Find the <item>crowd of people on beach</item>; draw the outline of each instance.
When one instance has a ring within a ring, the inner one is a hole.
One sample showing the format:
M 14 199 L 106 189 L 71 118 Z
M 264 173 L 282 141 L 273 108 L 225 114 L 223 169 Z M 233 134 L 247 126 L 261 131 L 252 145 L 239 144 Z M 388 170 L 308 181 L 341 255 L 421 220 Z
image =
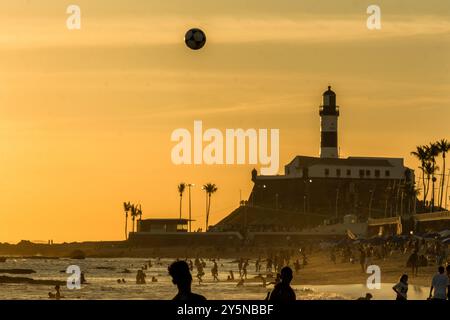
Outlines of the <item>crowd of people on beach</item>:
M 205 271 L 209 264 L 213 282 L 227 281 L 236 283 L 236 287 L 243 287 L 247 281 L 254 283 L 260 281 L 263 288 L 273 286 L 272 290 L 268 292 L 265 299 L 270 300 L 287 301 L 296 300 L 295 292 L 290 285 L 295 275 L 299 274 L 301 270 L 308 267 L 310 256 L 320 250 L 318 246 L 304 245 L 298 249 L 288 248 L 275 250 L 268 250 L 251 260 L 245 257 L 240 257 L 231 263 L 235 263 L 235 268 L 227 270 L 219 258 L 206 259 L 199 257 L 192 259 L 187 258 L 183 260 L 177 259 L 168 268 L 172 281 L 178 288 L 178 293 L 174 299 L 179 300 L 201 300 L 206 298 L 190 292 L 194 274 L 199 284 L 204 281 Z M 368 266 L 378 259 L 386 260 L 396 253 L 407 256 L 406 267 L 411 269 L 411 273 L 401 275 L 400 279 L 393 287 L 394 295 L 396 300 L 408 300 L 409 277 L 417 277 L 421 266 L 432 265 L 437 266 L 437 273 L 432 277 L 429 295 L 429 300 L 442 300 L 449 299 L 450 283 L 450 265 L 447 259 L 448 255 L 447 248 L 438 241 L 428 241 L 412 238 L 404 242 L 387 240 L 376 243 L 364 243 L 346 242 L 333 245 L 330 250 L 330 259 L 333 264 L 343 263 L 360 264 L 362 272 L 366 272 Z M 146 284 L 146 276 L 145 271 L 149 270 L 155 265 L 162 266 L 161 258 L 157 258 L 152 263 L 151 259 L 136 271 L 136 284 Z M 49 298 L 56 299 L 62 299 L 60 287 L 56 286 L 55 293 L 49 292 Z M 370 292 L 357 300 L 370 300 L 374 297 Z M 219 271 L 228 275 L 226 279 L 219 279 Z M 117 279 L 117 283 L 123 284 L 127 282 L 123 279 Z M 158 282 L 157 276 L 152 276 L 151 282 Z M 249 270 L 255 275 L 249 280 Z M 254 268 L 249 264 L 254 260 Z M 235 278 L 236 268 L 238 273 Z M 83 281 L 86 281 L 83 273 Z M 127 268 L 124 272 L 129 273 Z

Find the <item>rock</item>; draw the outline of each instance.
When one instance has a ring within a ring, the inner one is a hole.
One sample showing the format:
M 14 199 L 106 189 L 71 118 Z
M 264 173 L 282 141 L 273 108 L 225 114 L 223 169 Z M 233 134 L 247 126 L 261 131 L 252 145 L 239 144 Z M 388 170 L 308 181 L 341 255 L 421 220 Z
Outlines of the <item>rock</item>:
M 17 274 L 29 274 L 36 273 L 36 271 L 31 269 L 0 269 L 0 273 Z
M 85 259 L 86 257 L 85 253 L 81 250 L 75 250 L 70 254 L 70 258 L 73 259 Z
M 26 256 L 22 258 L 24 259 L 28 259 L 45 260 L 55 260 L 59 259 L 59 257 L 55 257 L 41 256 Z
M 0 276 L 0 283 L 11 283 L 18 284 L 22 283 L 40 285 L 52 285 L 50 286 L 58 285 L 64 285 L 65 283 L 64 281 L 54 280 L 44 280 L 38 279 L 40 280 L 24 277 L 16 277 L 4 276 Z

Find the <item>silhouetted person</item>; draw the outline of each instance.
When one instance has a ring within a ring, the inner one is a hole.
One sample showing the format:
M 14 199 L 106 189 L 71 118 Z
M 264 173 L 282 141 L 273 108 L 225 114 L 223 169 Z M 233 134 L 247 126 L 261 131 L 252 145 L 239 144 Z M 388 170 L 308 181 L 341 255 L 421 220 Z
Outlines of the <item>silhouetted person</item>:
M 358 298 L 357 300 L 371 300 L 373 297 L 371 293 L 365 293 L 367 294 L 363 297 Z
M 49 292 L 49 298 L 55 299 L 57 300 L 61 299 L 60 289 L 60 285 L 56 285 L 55 287 L 56 293 Z
M 447 276 L 449 280 L 449 283 L 447 291 L 447 298 L 450 302 L 450 263 L 448 266 L 447 264 L 446 270 Z
M 141 270 L 139 270 L 137 271 L 136 280 L 136 284 L 144 284 L 146 283 L 145 279 L 146 277 L 145 273 Z
M 87 282 L 85 277 L 84 272 L 81 272 L 80 276 L 80 280 L 81 284 L 86 284 Z
M 294 264 L 295 272 L 298 273 L 300 271 L 301 267 L 301 265 L 298 259 L 294 262 Z
M 360 248 L 359 251 L 360 249 L 360 263 L 363 274 L 364 273 L 366 272 L 366 264 L 365 266 L 366 260 L 366 250 L 365 252 L 364 248 Z
M 413 276 L 417 276 L 418 274 L 419 261 L 419 257 L 417 251 L 415 250 L 414 249 L 408 260 L 408 264 L 411 266 L 412 270 L 412 274 Z
M 248 260 L 246 260 L 243 265 L 242 268 L 242 278 L 248 279 L 247 278 L 247 274 Z
M 278 272 L 275 279 L 275 281 L 272 281 L 267 284 L 269 285 L 274 284 L 275 286 L 281 282 L 281 276 Z
M 449 285 L 449 279 L 447 275 L 445 273 L 445 269 L 442 265 L 438 269 L 438 273 L 432 278 L 432 282 L 430 290 L 429 298 L 432 298 L 432 300 L 446 300 L 447 296 L 446 292 Z M 433 292 L 434 289 L 434 294 Z
M 218 266 L 215 260 L 214 263 L 214 264 L 211 270 L 211 271 L 214 281 L 219 281 L 218 276 Z
M 290 284 L 293 278 L 293 273 L 291 267 L 285 267 L 281 269 L 280 276 L 280 283 L 276 284 L 273 290 L 270 295 L 269 299 L 270 301 L 285 302 L 296 301 L 296 295 L 294 291 L 291 287 Z
M 403 274 L 400 279 L 398 283 L 393 287 L 393 289 L 396 293 L 397 294 L 396 299 L 398 301 L 405 301 L 407 300 L 408 284 L 408 275 L 404 274 Z
M 178 289 L 178 294 L 172 300 L 189 301 L 203 301 L 207 299 L 203 296 L 191 292 L 192 276 L 189 269 L 189 265 L 184 261 L 176 261 L 170 265 L 168 269 L 169 273 L 172 278 L 172 282 L 176 285 Z

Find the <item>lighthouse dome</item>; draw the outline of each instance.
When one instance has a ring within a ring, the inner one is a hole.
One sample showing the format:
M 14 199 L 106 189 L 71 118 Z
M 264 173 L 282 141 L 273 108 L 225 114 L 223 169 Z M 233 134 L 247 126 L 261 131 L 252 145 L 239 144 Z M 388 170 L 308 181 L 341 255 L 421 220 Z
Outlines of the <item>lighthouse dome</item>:
M 335 92 L 331 90 L 331 86 L 328 86 L 328 90 L 323 93 L 324 96 L 336 96 Z

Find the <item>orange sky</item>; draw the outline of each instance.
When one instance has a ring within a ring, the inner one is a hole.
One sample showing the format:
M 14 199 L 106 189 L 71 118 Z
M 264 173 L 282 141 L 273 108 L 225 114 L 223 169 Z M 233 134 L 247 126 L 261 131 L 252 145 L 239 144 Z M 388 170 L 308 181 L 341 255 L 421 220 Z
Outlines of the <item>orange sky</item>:
M 220 190 L 213 196 L 211 223 L 216 223 L 238 205 L 240 189 L 245 199 L 251 190 L 250 171 L 254 166 L 174 166 L 170 158 L 172 130 L 182 127 L 192 131 L 193 120 L 202 120 L 204 128 L 280 128 L 280 169 L 296 155 L 319 155 L 319 107 L 322 92 L 331 84 L 341 107 L 339 123 L 339 143 L 342 156 L 383 156 L 404 157 L 407 165 L 416 168 L 417 164 L 408 154 L 417 145 L 443 138 L 450 139 L 450 18 L 450 4 L 447 0 L 411 1 L 377 1 L 382 10 L 382 30 L 369 32 L 366 27 L 366 9 L 371 1 L 299 1 L 186 1 L 76 1 L 82 12 L 82 30 L 66 30 L 66 7 L 73 2 L 42 0 L 0 1 L 0 141 L 2 178 L 0 184 L 2 207 L 0 214 L 0 241 L 16 242 L 22 239 L 65 241 L 124 239 L 122 201 L 141 202 L 145 217 L 177 217 L 178 211 L 177 184 L 182 181 L 199 184 L 215 182 Z M 201 27 L 207 34 L 208 44 L 196 53 L 186 48 L 182 38 L 189 27 Z M 193 190 L 194 228 L 204 225 L 204 193 L 197 186 Z

